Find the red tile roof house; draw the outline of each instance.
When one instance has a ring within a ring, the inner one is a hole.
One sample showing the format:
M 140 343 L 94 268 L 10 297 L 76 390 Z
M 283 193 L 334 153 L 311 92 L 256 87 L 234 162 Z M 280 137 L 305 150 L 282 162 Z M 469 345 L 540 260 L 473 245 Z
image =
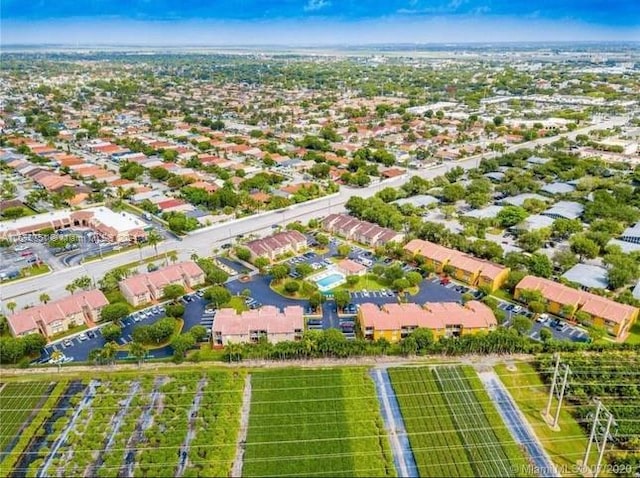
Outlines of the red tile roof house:
M 120 291 L 128 302 L 135 307 L 162 299 L 163 295 L 163 288 L 168 285 L 178 284 L 188 289 L 192 289 L 198 285 L 202 285 L 205 281 L 205 273 L 196 263 L 190 261 L 176 264 L 175 264 L 153 272 L 140 274 L 120 281 L 119 286 Z
M 82 291 L 52 302 L 23 310 L 11 315 L 7 319 L 11 333 L 15 338 L 33 333 L 40 333 L 46 337 L 51 337 L 67 330 L 72 327 L 99 320 L 101 309 L 109 303 L 101 291 L 97 290 Z
M 304 323 L 303 310 L 301 306 L 287 306 L 282 312 L 274 306 L 263 306 L 262 308 L 243 312 L 239 314 L 233 309 L 227 308 L 218 310 L 212 330 L 213 343 L 214 347 L 220 347 L 232 343 L 257 343 L 261 337 L 266 337 L 269 342 L 276 343 L 283 341 L 292 341 L 301 339 L 304 329 Z
M 367 267 L 352 260 L 347 258 L 342 260 L 336 264 L 336 269 L 341 272 L 345 275 L 354 275 L 361 276 L 365 274 L 367 270 Z
M 251 252 L 252 258 L 265 257 L 272 261 L 282 254 L 299 252 L 307 247 L 307 238 L 301 233 L 294 230 L 277 233 L 262 239 L 257 239 L 249 242 L 245 245 Z
M 329 232 L 340 235 L 348 239 L 372 246 L 376 246 L 382 244 L 393 241 L 400 242 L 404 239 L 404 235 L 390 229 L 381 227 L 375 224 L 366 221 L 362 221 L 346 214 L 331 214 L 324 219 L 322 223 L 324 229 Z

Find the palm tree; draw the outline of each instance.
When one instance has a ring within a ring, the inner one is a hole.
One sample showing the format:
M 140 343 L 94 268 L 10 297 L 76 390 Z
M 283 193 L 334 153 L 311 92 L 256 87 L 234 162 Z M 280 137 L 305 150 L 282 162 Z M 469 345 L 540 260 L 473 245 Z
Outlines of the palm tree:
M 7 303 L 7 307 L 13 314 L 13 312 L 16 308 L 17 307 L 17 303 L 13 301 L 11 301 Z
M 174 250 L 172 250 L 167 253 L 169 260 L 173 263 L 177 262 L 178 258 L 178 255 L 176 251 Z
M 73 283 L 69 283 L 65 288 L 66 290 L 70 292 L 70 294 L 73 294 L 77 288 L 76 284 L 72 282 Z
M 145 347 L 141 343 L 133 341 L 130 345 L 129 351 L 131 356 L 136 358 L 139 366 L 141 365 L 147 355 L 147 351 Z
M 43 293 L 39 295 L 39 301 L 45 304 L 50 300 L 50 296 L 48 294 L 44 293 Z
M 102 357 L 107 364 L 114 363 L 116 355 L 118 350 L 118 346 L 113 342 L 108 342 L 103 346 L 102 351 Z
M 158 253 L 157 244 L 162 240 L 162 236 L 155 230 L 151 230 L 147 236 L 147 242 L 149 245 L 154 247 L 155 254 L 157 257 Z
M 191 254 L 190 259 L 195 262 L 199 259 L 199 258 L 198 254 L 194 252 L 194 253 Z
M 51 359 L 57 366 L 59 371 L 61 367 L 62 361 L 64 357 L 63 353 L 58 350 L 54 350 L 51 355 Z

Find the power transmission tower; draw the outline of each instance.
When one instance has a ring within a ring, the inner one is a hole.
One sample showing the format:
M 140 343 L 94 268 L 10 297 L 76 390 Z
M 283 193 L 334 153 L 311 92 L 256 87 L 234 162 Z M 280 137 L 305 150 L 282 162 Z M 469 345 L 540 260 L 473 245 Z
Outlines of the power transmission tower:
M 596 403 L 596 411 L 594 417 L 589 440 L 583 461 L 583 471 L 589 471 L 588 463 L 592 445 L 595 442 L 599 452 L 597 462 L 593 474 L 594 478 L 598 476 L 606 447 L 608 441 L 612 438 L 611 433 L 611 428 L 617 426 L 612 413 L 597 398 Z
M 555 355 L 556 362 L 551 387 L 545 412 L 545 418 L 550 417 L 551 407 L 554 395 L 558 398 L 558 404 L 554 416 L 552 427 L 556 427 L 558 423 L 560 413 L 568 381 L 568 377 L 571 372 L 568 364 L 561 363 L 560 356 L 557 352 Z

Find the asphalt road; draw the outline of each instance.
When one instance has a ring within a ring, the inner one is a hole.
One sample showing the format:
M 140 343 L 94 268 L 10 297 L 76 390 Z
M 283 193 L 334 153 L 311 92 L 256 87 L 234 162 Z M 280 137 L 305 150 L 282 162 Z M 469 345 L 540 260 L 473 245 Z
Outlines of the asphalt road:
M 297 221 L 307 221 L 313 218 L 344 211 L 344 205 L 351 196 L 370 197 L 384 187 L 399 187 L 413 176 L 418 176 L 428 179 L 441 175 L 451 168 L 457 166 L 467 169 L 475 168 L 481 159 L 497 156 L 495 152 L 489 152 L 426 169 L 410 170 L 404 175 L 374 184 L 366 188 L 342 187 L 339 192 L 331 196 L 292 206 L 282 210 L 271 211 L 219 224 L 193 232 L 180 241 L 173 239 L 162 242 L 164 250 L 178 250 L 180 260 L 187 260 L 194 252 L 200 255 L 211 255 L 213 249 L 233 240 L 236 236 L 251 234 L 265 235 L 271 232 L 273 225 L 283 225 Z M 20 308 L 37 304 L 40 293 L 45 292 L 54 300 L 68 294 L 64 287 L 79 276 L 87 275 L 95 281 L 108 271 L 122 264 L 133 262 L 142 256 L 149 257 L 154 255 L 153 247 L 147 247 L 139 251 L 135 250 L 108 257 L 102 260 L 57 271 L 41 276 L 0 286 L 0 305 L 12 300 Z M 594 129 L 602 129 L 624 124 L 629 120 L 625 117 L 615 118 L 567 133 L 547 138 L 542 138 L 512 146 L 507 152 L 549 144 L 563 137 L 574 139 L 579 134 L 584 134 Z

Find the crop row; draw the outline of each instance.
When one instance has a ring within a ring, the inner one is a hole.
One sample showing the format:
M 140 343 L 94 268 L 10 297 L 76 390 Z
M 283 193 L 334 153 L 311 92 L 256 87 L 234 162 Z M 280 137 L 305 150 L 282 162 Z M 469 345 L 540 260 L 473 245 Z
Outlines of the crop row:
M 512 476 L 516 467 L 511 463 L 503 446 L 503 440 L 507 443 L 514 443 L 511 436 L 498 436 L 496 429 L 504 429 L 504 425 L 501 421 L 490 423 L 477 395 L 475 395 L 471 384 L 459 367 L 442 367 L 433 370 L 438 379 L 439 385 L 445 397 L 458 432 L 462 437 L 464 443 L 476 476 Z M 484 395 L 483 400 L 488 402 L 488 396 Z M 477 383 L 477 388 L 482 388 L 481 384 Z
M 390 460 L 388 440 L 380 421 L 374 387 L 363 369 L 323 370 L 288 370 L 257 372 L 252 375 L 252 401 L 243 471 L 243 476 L 387 476 L 394 473 Z
M 2 454 L 2 459 L 0 463 L 0 476 L 9 476 L 19 463 L 21 459 L 28 458 L 24 454 L 28 448 L 37 432 L 41 431 L 44 423 L 52 416 L 54 407 L 67 386 L 67 382 L 61 381 L 56 384 L 43 405 L 37 414 L 31 421 L 26 428 L 23 429 L 18 440 L 12 448 L 10 452 Z
M 18 434 L 20 430 L 29 419 L 37 414 L 40 405 L 42 405 L 53 388 L 52 384 L 48 382 L 9 382 L 4 385 L 0 393 L 0 452 L 4 453 L 9 452 L 8 447 Z
M 421 476 L 445 477 L 454 476 L 473 476 L 474 472 L 467 458 L 463 441 L 457 431 L 448 407 L 443 396 L 439 391 L 438 383 L 430 370 L 426 368 L 390 368 L 389 373 L 395 393 L 399 403 L 412 450 Z

